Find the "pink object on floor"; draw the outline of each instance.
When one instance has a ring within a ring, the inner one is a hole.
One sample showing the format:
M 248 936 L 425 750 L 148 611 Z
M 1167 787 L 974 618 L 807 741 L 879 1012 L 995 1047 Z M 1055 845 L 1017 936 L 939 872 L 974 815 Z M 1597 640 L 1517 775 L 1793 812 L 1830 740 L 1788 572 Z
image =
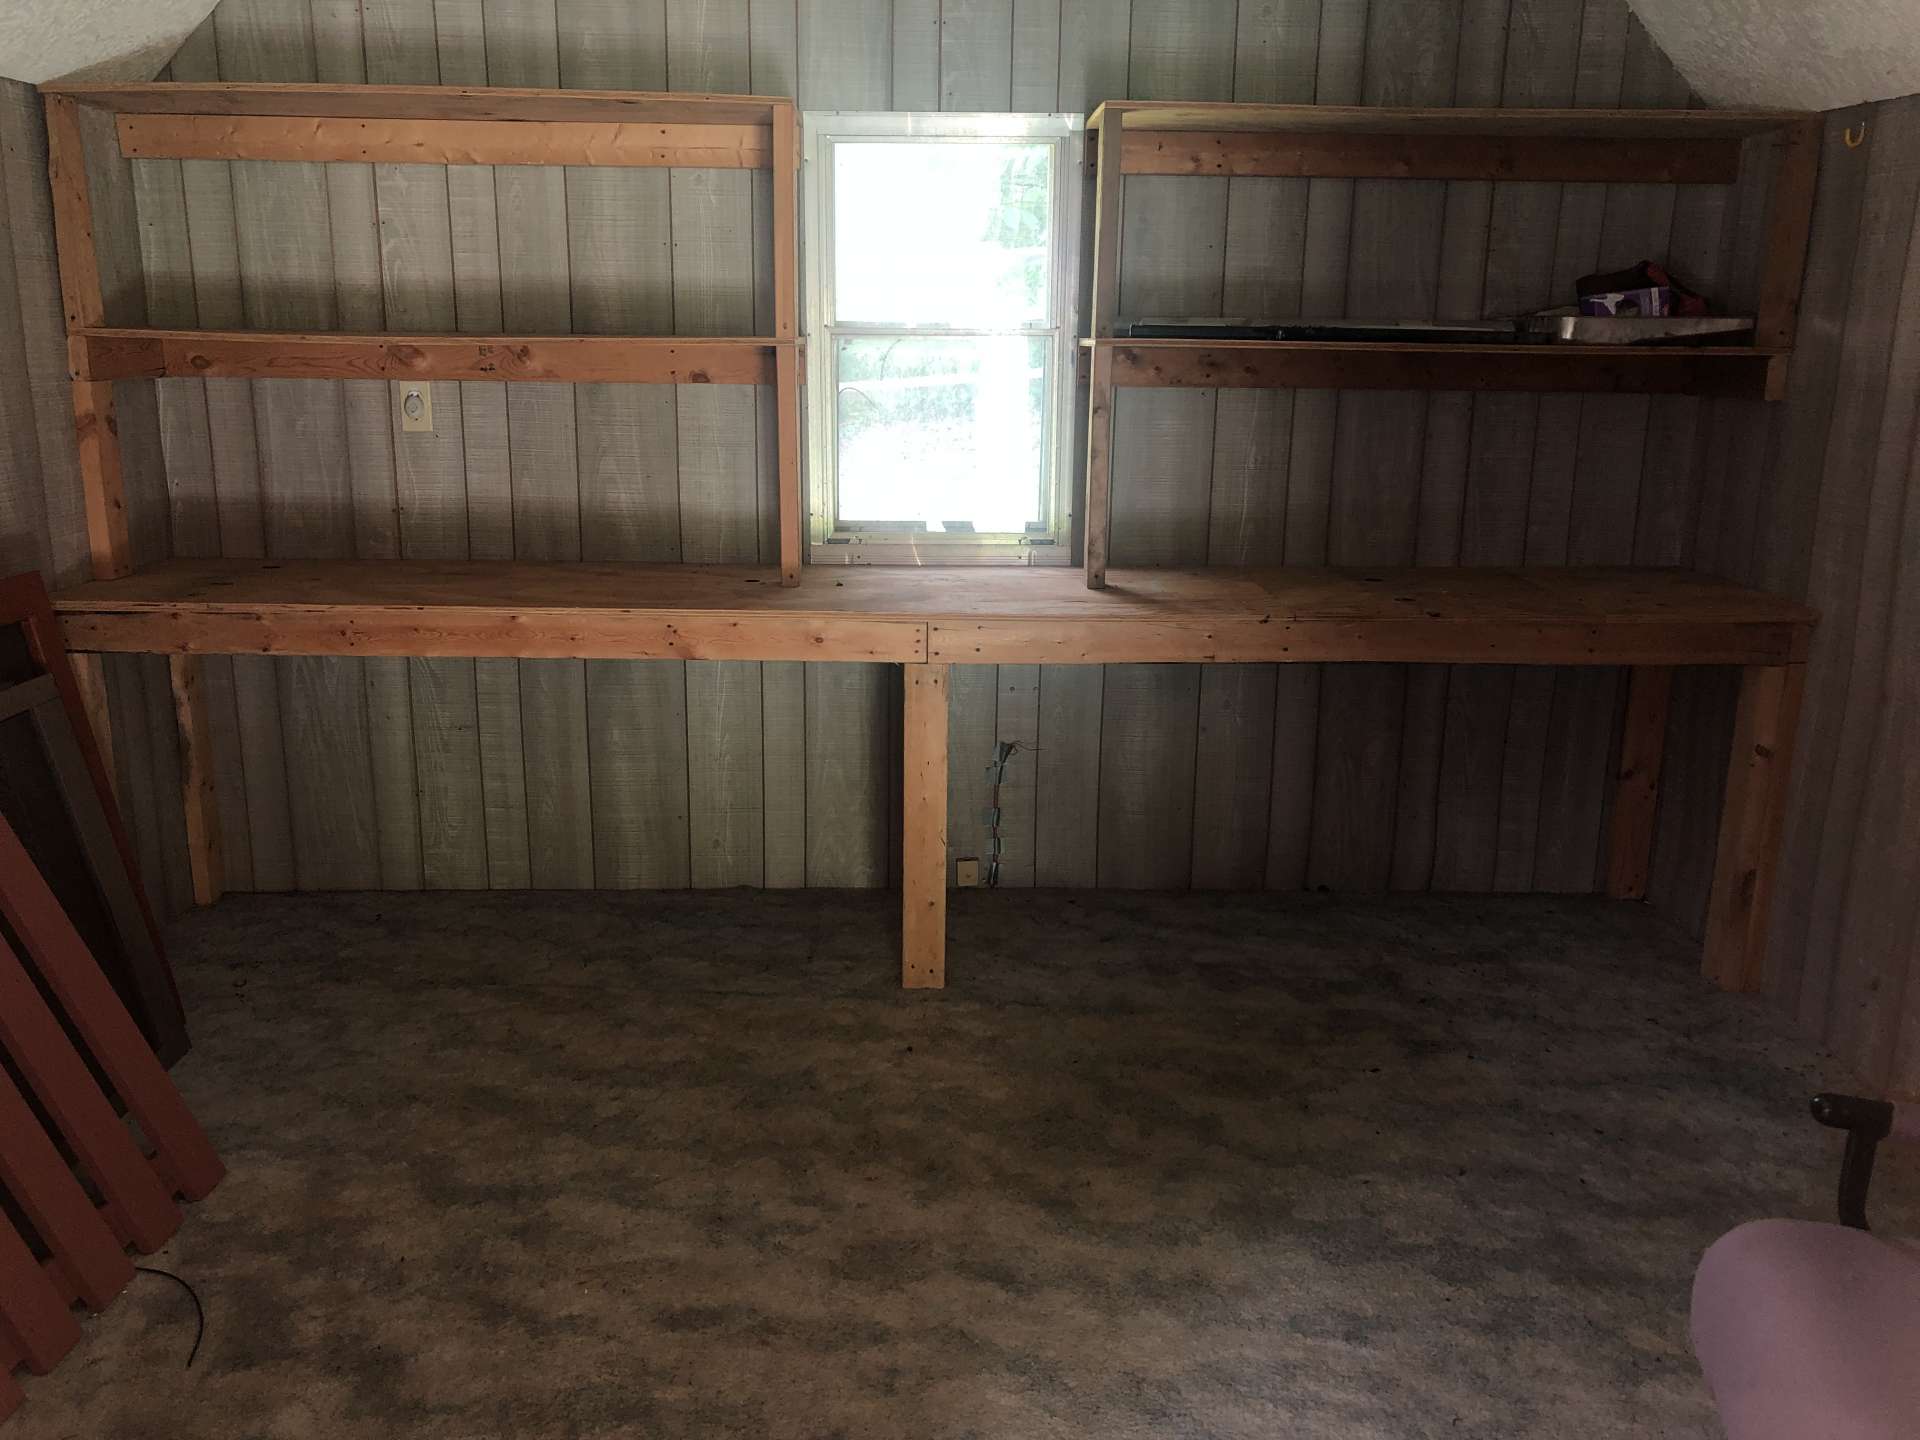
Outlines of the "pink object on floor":
M 1837 1225 L 1771 1218 L 1739 1226 L 1709 1247 L 1696 1274 L 1692 1302 L 1692 1341 L 1730 1440 L 1911 1440 L 1920 1434 L 1920 1253 L 1908 1244 Z

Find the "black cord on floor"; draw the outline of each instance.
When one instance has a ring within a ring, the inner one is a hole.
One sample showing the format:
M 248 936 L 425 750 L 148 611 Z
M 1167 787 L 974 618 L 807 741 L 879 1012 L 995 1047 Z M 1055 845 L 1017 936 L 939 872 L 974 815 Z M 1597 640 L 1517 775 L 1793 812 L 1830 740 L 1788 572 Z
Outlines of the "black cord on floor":
M 191 1369 L 204 1337 L 206 1324 L 205 1313 L 199 1296 L 192 1286 L 181 1277 L 167 1270 L 144 1266 L 134 1266 L 136 1272 L 164 1277 L 172 1281 L 183 1289 L 192 1301 L 196 1314 L 196 1332 L 192 1348 L 187 1359 L 185 1368 Z

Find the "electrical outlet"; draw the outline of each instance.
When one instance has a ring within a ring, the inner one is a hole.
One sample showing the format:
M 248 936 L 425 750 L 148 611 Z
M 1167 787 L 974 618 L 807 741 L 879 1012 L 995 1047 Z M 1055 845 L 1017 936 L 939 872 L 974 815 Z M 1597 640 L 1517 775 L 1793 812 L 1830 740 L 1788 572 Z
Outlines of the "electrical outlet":
M 431 432 L 434 428 L 430 385 L 423 382 L 406 386 L 400 397 L 401 424 L 403 432 Z
M 981 878 L 980 863 L 976 858 L 961 858 L 956 861 L 955 874 L 955 885 L 964 888 L 979 887 Z

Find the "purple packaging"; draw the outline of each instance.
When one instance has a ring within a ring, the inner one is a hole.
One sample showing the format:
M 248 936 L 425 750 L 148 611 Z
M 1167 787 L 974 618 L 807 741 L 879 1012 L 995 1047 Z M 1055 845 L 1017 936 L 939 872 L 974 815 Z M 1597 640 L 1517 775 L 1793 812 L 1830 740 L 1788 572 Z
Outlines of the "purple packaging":
M 1603 292 L 1580 296 L 1578 304 L 1579 312 L 1585 316 L 1644 317 L 1666 316 L 1672 313 L 1672 289 L 1661 286 L 1624 291 Z

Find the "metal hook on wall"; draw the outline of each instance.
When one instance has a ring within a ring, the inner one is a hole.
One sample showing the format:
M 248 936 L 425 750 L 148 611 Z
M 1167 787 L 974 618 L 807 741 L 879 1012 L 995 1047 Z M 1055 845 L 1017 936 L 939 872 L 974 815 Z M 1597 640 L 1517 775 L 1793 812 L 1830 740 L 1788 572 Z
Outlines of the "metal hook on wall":
M 1856 149 L 1864 142 L 1867 132 L 1867 122 L 1863 120 L 1859 126 L 1857 136 L 1852 127 L 1843 128 L 1843 140 L 1848 149 Z

